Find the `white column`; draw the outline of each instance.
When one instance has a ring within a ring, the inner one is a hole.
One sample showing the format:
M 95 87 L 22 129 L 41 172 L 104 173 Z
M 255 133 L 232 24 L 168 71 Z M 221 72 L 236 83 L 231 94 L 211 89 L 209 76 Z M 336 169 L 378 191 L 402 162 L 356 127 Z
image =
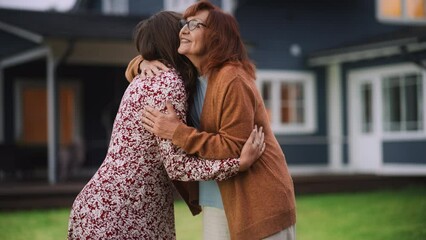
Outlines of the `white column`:
M 50 184 L 55 184 L 57 181 L 57 166 L 59 143 L 59 131 L 58 110 L 57 95 L 58 97 L 57 88 L 57 83 L 55 77 L 55 61 L 53 55 L 51 51 L 49 51 L 46 58 L 47 62 L 47 93 L 48 129 L 48 180 Z
M 333 63 L 327 67 L 327 74 L 326 78 L 327 94 L 326 92 L 327 98 L 326 100 L 327 104 L 327 118 L 328 140 L 329 166 L 332 171 L 338 171 L 342 169 L 343 157 L 343 144 L 342 146 L 343 140 L 342 107 L 342 99 L 341 76 L 341 68 L 339 64 Z

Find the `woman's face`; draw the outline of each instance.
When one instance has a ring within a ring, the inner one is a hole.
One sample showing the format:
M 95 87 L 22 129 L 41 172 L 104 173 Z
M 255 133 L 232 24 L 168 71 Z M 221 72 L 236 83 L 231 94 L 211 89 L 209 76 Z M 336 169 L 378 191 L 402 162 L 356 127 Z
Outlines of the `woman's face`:
M 205 53 L 204 43 L 205 23 L 209 13 L 206 9 L 202 11 L 198 11 L 196 15 L 189 17 L 185 20 L 188 22 L 192 20 L 192 25 L 196 27 L 192 30 L 189 29 L 188 24 L 184 25 L 179 34 L 180 40 L 180 45 L 178 49 L 178 52 L 188 57 L 198 69 L 199 68 L 199 64 L 202 57 Z M 194 21 L 199 24 L 194 25 Z

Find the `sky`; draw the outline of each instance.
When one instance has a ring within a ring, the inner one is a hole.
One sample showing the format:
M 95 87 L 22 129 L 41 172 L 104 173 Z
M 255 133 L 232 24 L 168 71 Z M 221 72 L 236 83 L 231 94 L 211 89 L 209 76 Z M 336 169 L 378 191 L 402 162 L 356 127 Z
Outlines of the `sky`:
M 70 9 L 74 4 L 76 0 L 0 0 L 0 8 L 12 8 L 17 9 L 38 10 L 40 11 L 52 9 L 59 11 L 66 11 Z

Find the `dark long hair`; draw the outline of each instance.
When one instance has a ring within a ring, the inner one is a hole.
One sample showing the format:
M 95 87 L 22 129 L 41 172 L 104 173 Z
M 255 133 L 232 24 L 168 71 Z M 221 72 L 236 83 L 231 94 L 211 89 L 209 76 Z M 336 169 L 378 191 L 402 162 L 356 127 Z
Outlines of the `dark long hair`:
M 255 66 L 249 58 L 244 44 L 240 35 L 238 24 L 234 17 L 224 12 L 219 8 L 207 1 L 200 1 L 188 7 L 184 14 L 185 19 L 196 14 L 200 11 L 205 10 L 209 12 L 208 16 L 205 23 L 206 24 L 204 40 L 207 51 L 206 55 L 201 64 L 201 70 L 202 74 L 211 74 L 222 67 L 226 64 L 229 64 L 241 66 L 252 78 L 255 78 Z
M 196 80 L 198 75 L 197 70 L 191 62 L 186 56 L 179 54 L 177 50 L 180 44 L 179 33 L 181 28 L 179 22 L 182 17 L 182 15 L 175 12 L 167 11 L 162 11 L 152 16 L 148 19 L 142 21 L 135 27 L 134 38 L 138 52 L 147 60 L 158 60 L 176 69 L 183 79 L 188 96 L 188 104 L 191 103 L 195 89 Z

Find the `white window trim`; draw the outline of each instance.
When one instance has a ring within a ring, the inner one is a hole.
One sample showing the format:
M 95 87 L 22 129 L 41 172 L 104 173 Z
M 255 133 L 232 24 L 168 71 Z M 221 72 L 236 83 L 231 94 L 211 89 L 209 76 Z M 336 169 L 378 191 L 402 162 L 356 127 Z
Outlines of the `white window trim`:
M 382 16 L 380 10 L 380 0 L 376 0 L 376 18 L 377 18 L 379 22 L 395 24 L 415 24 L 422 25 L 426 23 L 426 16 L 423 18 L 416 19 L 408 17 L 407 12 L 406 5 L 407 7 L 406 0 L 400 0 L 401 4 L 401 10 L 402 14 L 401 17 L 396 17 L 394 18 L 390 17 Z
M 263 81 L 264 82 L 271 82 L 272 86 L 271 87 L 271 126 L 274 133 L 279 134 L 309 134 L 315 132 L 317 128 L 316 107 L 316 86 L 313 73 L 298 71 L 262 70 L 258 70 L 256 83 L 260 92 Z M 293 124 L 289 125 L 280 123 L 279 116 L 281 99 L 278 84 L 282 82 L 292 83 L 302 83 L 304 91 L 304 109 L 305 123 L 297 125 Z

